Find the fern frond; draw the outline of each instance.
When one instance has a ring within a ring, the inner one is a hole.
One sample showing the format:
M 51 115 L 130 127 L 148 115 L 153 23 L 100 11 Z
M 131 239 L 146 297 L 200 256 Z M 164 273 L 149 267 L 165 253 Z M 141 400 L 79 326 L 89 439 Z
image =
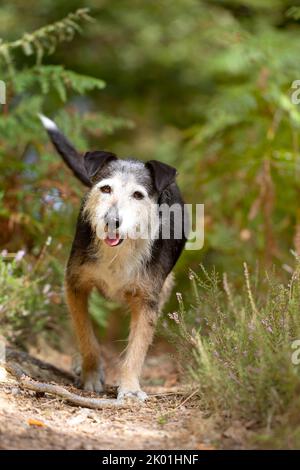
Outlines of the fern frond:
M 65 102 L 67 98 L 67 91 L 72 90 L 80 94 L 82 94 L 93 89 L 97 89 L 101 90 L 105 87 L 105 83 L 103 80 L 80 74 L 67 70 L 62 66 L 50 65 L 45 66 L 36 66 L 30 69 L 26 69 L 18 73 L 14 79 L 14 88 L 17 93 L 22 93 L 26 91 L 32 90 L 36 91 L 37 87 L 41 89 L 39 90 L 45 95 L 49 93 L 53 88 L 57 92 L 63 102 Z

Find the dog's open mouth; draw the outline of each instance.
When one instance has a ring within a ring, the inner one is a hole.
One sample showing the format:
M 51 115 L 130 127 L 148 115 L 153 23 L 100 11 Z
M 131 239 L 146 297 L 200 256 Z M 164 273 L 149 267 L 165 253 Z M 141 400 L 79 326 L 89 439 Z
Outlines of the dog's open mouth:
M 121 239 L 118 233 L 114 233 L 116 234 L 108 234 L 104 240 L 107 245 L 113 247 L 120 245 L 123 241 L 122 237 Z

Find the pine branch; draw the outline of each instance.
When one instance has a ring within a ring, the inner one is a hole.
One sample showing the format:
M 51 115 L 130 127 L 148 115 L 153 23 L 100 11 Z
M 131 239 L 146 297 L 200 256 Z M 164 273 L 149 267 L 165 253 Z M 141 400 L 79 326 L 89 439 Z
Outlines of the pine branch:
M 2 58 L 8 66 L 11 72 L 13 71 L 13 59 L 11 53 L 16 49 L 21 48 L 26 56 L 36 54 L 37 64 L 40 64 L 45 53 L 52 54 L 59 43 L 72 40 L 76 32 L 81 32 L 80 23 L 84 21 L 94 21 L 89 15 L 89 8 L 81 8 L 72 13 L 68 14 L 65 18 L 50 25 L 45 26 L 31 33 L 25 33 L 20 39 L 10 42 L 3 42 L 0 38 L 0 59 Z

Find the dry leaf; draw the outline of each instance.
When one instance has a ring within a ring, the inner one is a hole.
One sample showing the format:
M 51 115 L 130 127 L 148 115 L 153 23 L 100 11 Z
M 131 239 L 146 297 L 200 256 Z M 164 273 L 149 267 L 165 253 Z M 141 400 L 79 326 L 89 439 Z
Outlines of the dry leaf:
M 28 420 L 28 424 L 31 426 L 43 427 L 47 426 L 41 421 L 36 419 L 31 418 L 29 419 Z

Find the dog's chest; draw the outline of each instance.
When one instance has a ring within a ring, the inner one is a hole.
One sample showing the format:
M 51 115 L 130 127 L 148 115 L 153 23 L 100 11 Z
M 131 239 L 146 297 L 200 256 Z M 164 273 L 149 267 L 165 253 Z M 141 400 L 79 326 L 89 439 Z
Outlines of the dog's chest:
M 93 283 L 101 292 L 104 296 L 110 299 L 122 301 L 126 292 L 134 290 L 139 287 L 145 276 L 145 263 L 149 257 L 149 248 L 147 243 L 140 243 L 137 245 L 127 244 L 117 249 L 111 248 L 101 250 L 99 258 L 93 265 L 92 272 Z

